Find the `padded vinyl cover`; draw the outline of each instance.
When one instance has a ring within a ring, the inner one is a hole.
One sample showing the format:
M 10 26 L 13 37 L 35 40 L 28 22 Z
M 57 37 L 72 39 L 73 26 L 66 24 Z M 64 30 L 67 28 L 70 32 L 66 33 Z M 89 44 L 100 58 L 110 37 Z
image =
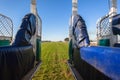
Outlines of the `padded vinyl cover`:
M 81 16 L 79 15 L 75 15 L 73 19 L 73 34 L 76 41 L 72 41 L 76 43 L 73 45 L 75 45 L 79 48 L 84 46 L 88 46 L 90 43 L 88 34 L 87 29 L 85 22 Z M 73 40 L 74 40 L 74 39 L 73 38 Z
M 120 14 L 116 14 L 118 15 L 113 16 L 112 23 L 112 30 L 114 35 L 120 35 Z
M 31 37 L 35 34 L 36 30 L 36 18 L 34 14 L 30 13 L 26 15 L 25 15 L 22 21 L 20 28 L 17 33 L 14 41 L 12 45 L 14 45 L 21 46 L 31 44 L 30 39 L 31 41 Z
M 26 75 L 27 72 L 31 70 L 34 66 L 34 62 L 35 58 L 33 51 L 33 48 L 30 42 L 31 37 L 35 34 L 36 28 L 36 17 L 32 14 L 31 13 L 26 15 L 25 16 L 22 21 L 22 23 L 20 27 L 20 28 L 17 33 L 14 41 L 12 45 L 13 46 L 10 46 L 0 47 L 0 80 L 21 80 L 22 77 Z
M 1 47 L 0 48 L 0 80 L 21 80 L 21 79 L 30 69 L 34 67 L 34 61 L 35 57 L 33 53 L 33 50 L 32 45 L 28 45 L 30 46 L 23 46 L 19 47 L 15 46 Z

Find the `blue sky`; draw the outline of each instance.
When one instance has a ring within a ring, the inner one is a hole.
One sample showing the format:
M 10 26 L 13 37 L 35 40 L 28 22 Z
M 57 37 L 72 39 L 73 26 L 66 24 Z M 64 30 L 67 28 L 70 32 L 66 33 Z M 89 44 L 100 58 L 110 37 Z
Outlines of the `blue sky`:
M 38 13 L 40 16 L 42 20 L 42 40 L 48 40 L 57 41 L 64 40 L 64 38 L 68 37 L 69 25 L 68 26 L 69 21 L 72 11 L 72 0 L 37 0 L 37 5 Z M 96 37 L 96 21 L 101 17 L 105 15 L 109 12 L 108 4 L 108 0 L 78 0 L 78 13 L 83 17 L 86 22 L 87 28 L 89 33 L 90 39 L 95 39 Z M 0 0 L 0 13 L 5 15 L 9 17 L 13 20 L 14 28 L 14 35 L 16 34 L 17 30 L 18 30 L 21 23 L 21 21 L 24 15 L 30 12 L 30 0 Z M 120 13 L 120 4 L 118 4 L 118 13 Z M 118 0 L 117 4 L 118 3 L 120 3 L 120 0 Z

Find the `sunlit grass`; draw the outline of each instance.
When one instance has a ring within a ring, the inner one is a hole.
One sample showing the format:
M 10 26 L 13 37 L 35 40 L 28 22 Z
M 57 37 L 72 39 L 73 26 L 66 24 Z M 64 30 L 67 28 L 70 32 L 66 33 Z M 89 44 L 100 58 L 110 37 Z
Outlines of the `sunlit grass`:
M 33 80 L 74 80 L 74 78 L 71 73 L 67 64 L 68 54 L 68 47 L 67 43 L 59 42 L 45 42 L 47 43 L 42 43 L 42 56 L 41 54 L 42 60 L 42 66 L 41 64 L 40 68 L 36 73 L 33 78 Z

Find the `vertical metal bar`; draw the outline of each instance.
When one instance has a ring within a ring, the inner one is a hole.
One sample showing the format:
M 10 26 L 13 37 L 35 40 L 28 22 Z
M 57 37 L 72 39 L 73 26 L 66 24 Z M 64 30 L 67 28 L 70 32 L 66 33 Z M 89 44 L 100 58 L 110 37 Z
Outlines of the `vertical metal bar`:
M 31 0 L 31 13 L 32 13 L 37 17 L 36 14 L 37 16 L 36 5 L 36 0 Z M 33 46 L 33 50 L 36 56 L 36 32 L 35 34 L 31 39 L 31 42 Z M 39 26 L 36 26 L 36 31 L 37 31 L 38 28 L 37 27 Z M 37 25 L 37 19 L 36 20 L 36 25 Z
M 117 0 L 111 0 L 111 6 L 109 14 L 109 16 L 110 20 L 109 18 L 110 26 L 111 30 L 110 28 L 111 35 L 110 40 L 110 46 L 114 46 L 113 45 L 118 42 L 118 39 L 116 35 L 113 35 L 112 28 L 112 17 L 117 14 Z
M 73 26 L 73 19 L 76 14 L 77 16 L 78 10 L 78 0 L 72 0 L 72 16 L 70 17 L 69 28 L 69 40 L 71 41 L 72 40 L 73 41 L 74 37 L 73 39 L 74 35 L 72 34 Z
M 72 0 L 72 15 L 76 15 L 78 11 L 78 0 Z
M 31 0 L 31 13 L 35 14 L 35 16 L 37 12 L 36 9 L 36 0 Z

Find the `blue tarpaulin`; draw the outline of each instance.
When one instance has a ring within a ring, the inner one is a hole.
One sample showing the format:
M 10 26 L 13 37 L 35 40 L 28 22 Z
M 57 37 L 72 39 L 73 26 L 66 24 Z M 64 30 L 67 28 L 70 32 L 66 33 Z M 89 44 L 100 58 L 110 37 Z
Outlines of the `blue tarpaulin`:
M 120 36 L 120 14 L 116 15 L 115 15 L 112 20 L 112 30 L 114 35 L 115 35 L 119 34 Z
M 85 22 L 81 16 L 80 15 L 76 15 L 75 17 L 74 15 L 73 22 L 73 32 L 74 38 L 75 42 L 74 40 L 74 45 L 75 45 L 79 48 L 84 46 L 88 46 L 90 44 L 89 37 L 87 31 Z

